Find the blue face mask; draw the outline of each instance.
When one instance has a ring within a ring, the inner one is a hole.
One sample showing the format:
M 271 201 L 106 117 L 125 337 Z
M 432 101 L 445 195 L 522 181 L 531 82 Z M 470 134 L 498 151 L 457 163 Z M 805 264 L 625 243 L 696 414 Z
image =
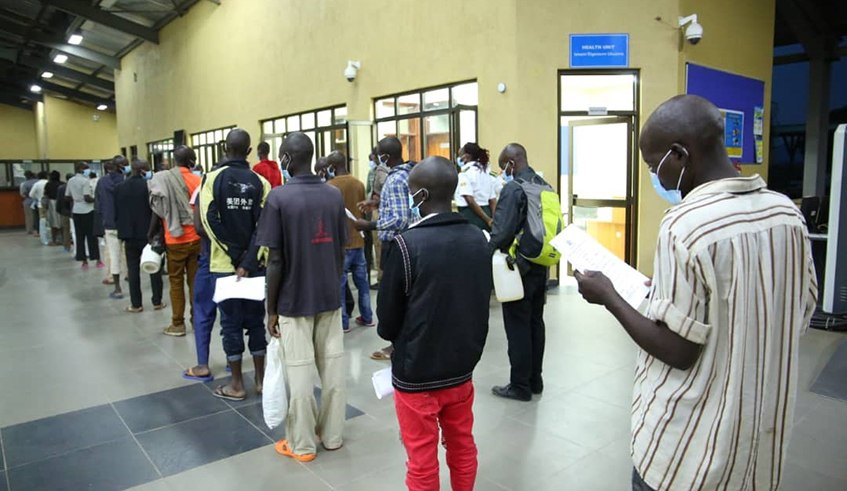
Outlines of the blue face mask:
M 682 178 L 684 174 L 685 167 L 683 167 L 679 177 L 676 189 L 672 190 L 668 190 L 662 185 L 658 175 L 663 164 L 673 151 L 669 150 L 662 159 L 656 169 L 656 172 L 650 172 L 653 186 L 658 195 L 673 205 L 681 204 L 682 198 L 680 187 Z
M 336 174 L 334 170 L 327 170 L 327 175 L 329 179 L 334 179 L 336 176 Z
M 153 175 L 153 172 L 148 170 L 144 175 L 144 179 L 148 180 L 152 179 Z
M 423 188 L 413 194 L 409 195 L 409 205 L 412 215 L 413 221 L 417 221 L 422 218 L 420 210 L 420 206 L 425 200 L 425 199 L 419 204 L 415 206 L 415 196 L 420 193 L 425 189 Z
M 514 178 L 514 176 L 508 172 L 507 171 L 510 165 L 514 168 L 514 164 L 510 161 L 504 169 L 502 173 L 504 177 L 504 182 L 507 183 L 512 182 Z
M 122 168 L 122 173 L 125 175 L 129 175 L 130 173 L 130 166 L 126 166 Z
M 377 165 L 372 159 L 370 162 L 369 160 L 369 166 L 371 169 L 375 169 Z
M 282 175 L 286 181 L 293 179 L 289 172 L 288 169 L 283 169 L 282 171 Z
M 458 157 L 456 161 L 456 165 L 457 164 L 459 168 L 462 168 L 464 166 L 464 162 L 461 157 Z
M 200 176 L 202 175 L 202 172 L 198 170 L 194 170 L 191 172 L 195 175 Z
M 90 169 L 85 169 L 82 174 L 86 177 L 90 177 L 91 171 Z

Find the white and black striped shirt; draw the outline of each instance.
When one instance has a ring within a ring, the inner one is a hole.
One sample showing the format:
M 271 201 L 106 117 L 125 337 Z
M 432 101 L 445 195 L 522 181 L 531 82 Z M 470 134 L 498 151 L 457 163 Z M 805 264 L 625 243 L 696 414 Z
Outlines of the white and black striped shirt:
M 658 491 L 775 490 L 781 480 L 786 447 L 792 426 L 797 382 L 799 337 L 806 330 L 816 303 L 817 287 L 807 230 L 801 213 L 786 196 L 768 190 L 760 177 L 722 179 L 704 184 L 689 193 L 681 204 L 667 211 L 660 228 L 648 317 L 665 323 L 672 331 L 703 347 L 698 361 L 689 370 L 676 370 L 640 350 L 637 359 L 632 410 L 632 455 L 635 467 L 646 483 Z

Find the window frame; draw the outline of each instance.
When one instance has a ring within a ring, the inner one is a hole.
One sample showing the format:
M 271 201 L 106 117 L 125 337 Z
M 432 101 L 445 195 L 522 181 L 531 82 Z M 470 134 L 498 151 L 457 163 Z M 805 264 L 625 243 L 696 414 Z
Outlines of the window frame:
M 226 126 L 195 132 L 190 134 L 190 145 L 197 157 L 197 162 L 201 164 L 205 172 L 209 172 L 214 164 L 217 162 L 224 153 L 223 146 L 223 142 L 230 131 L 238 127 L 235 125 L 228 125 Z M 223 132 L 222 139 L 212 142 L 199 143 L 200 137 L 207 137 L 211 133 L 213 134 L 218 131 Z
M 457 129 L 459 115 L 464 111 L 472 111 L 475 115 L 475 127 L 474 142 L 478 142 L 479 134 L 479 117 L 478 110 L 479 104 L 477 99 L 477 105 L 454 104 L 453 93 L 454 88 L 473 83 L 477 83 L 477 96 L 479 92 L 479 84 L 477 78 L 460 81 L 380 96 L 372 99 L 374 115 L 373 126 L 373 140 L 379 142 L 379 124 L 395 122 L 395 136 L 397 135 L 399 122 L 405 120 L 417 119 L 420 131 L 421 144 L 420 155 L 421 160 L 428 157 L 425 153 L 426 128 L 425 123 L 426 118 L 433 116 L 448 115 L 449 127 L 449 134 L 448 141 L 450 145 L 449 153 L 450 161 L 454 159 L 457 151 L 465 142 L 458 141 L 459 137 Z M 441 89 L 448 89 L 448 104 L 444 109 L 425 110 L 424 94 Z M 402 96 L 417 95 L 420 103 L 418 112 L 397 115 L 397 102 Z M 394 115 L 385 117 L 378 117 L 377 104 L 386 99 L 394 99 Z M 416 160 L 417 156 L 409 155 L 409 160 Z
M 331 136 L 336 131 L 343 130 L 345 135 L 343 152 L 346 157 L 350 157 L 349 150 L 350 146 L 349 135 L 349 123 L 346 104 L 337 104 L 316 109 L 287 114 L 259 120 L 261 141 L 268 142 L 270 147 L 269 159 L 276 161 L 280 160 L 278 153 L 279 147 L 272 141 L 277 138 L 283 139 L 292 132 L 288 130 L 288 118 L 298 118 L 298 130 L 292 130 L 306 133 L 311 132 L 315 133 L 313 163 L 319 158 L 327 156 L 323 151 L 323 133 L 330 132 Z M 318 114 L 330 110 L 330 126 L 320 125 Z M 303 115 L 312 115 L 314 122 L 313 128 L 303 129 Z M 336 111 L 340 109 L 344 109 L 345 114 L 343 123 L 336 123 Z M 285 131 L 277 132 L 275 125 L 278 120 L 285 120 Z M 274 130 L 271 134 L 265 132 L 265 126 L 269 122 Z
M 155 170 L 155 166 L 154 157 L 157 152 L 161 152 L 163 156 L 167 157 L 169 162 L 173 163 L 174 140 L 172 137 L 159 140 L 151 141 L 146 143 L 147 151 L 147 161 L 152 171 Z M 160 148 L 164 146 L 166 148 Z

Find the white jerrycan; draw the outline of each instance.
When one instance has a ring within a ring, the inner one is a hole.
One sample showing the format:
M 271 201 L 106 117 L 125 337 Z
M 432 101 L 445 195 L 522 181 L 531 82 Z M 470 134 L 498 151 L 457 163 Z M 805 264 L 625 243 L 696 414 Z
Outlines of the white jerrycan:
M 524 298 L 524 291 L 521 276 L 517 266 L 511 270 L 507 262 L 507 255 L 497 250 L 493 255 L 492 260 L 492 268 L 494 287 L 497 300 L 502 303 L 520 300 Z

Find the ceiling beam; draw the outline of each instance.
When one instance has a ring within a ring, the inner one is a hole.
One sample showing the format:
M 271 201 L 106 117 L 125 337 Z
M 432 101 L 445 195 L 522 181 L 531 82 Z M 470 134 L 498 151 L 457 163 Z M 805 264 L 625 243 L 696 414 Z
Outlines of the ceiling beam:
M 80 82 L 112 92 L 115 91 L 114 83 L 97 77 L 92 75 L 85 74 L 58 64 L 37 58 L 26 56 L 20 57 L 20 63 L 27 66 L 45 71 L 49 71 L 59 76 Z
M 821 57 L 827 57 L 836 45 L 835 41 L 831 35 L 831 29 L 824 17 L 817 9 L 817 5 L 813 2 L 801 2 L 801 0 L 777 0 L 777 8 L 780 17 L 789 27 L 810 57 L 816 58 Z
M 140 24 L 130 21 L 111 13 L 96 7 L 91 6 L 89 2 L 78 0 L 47 0 L 48 3 L 58 9 L 102 25 L 122 32 L 129 35 L 143 39 L 155 44 L 159 43 L 158 32 Z
M 44 100 L 42 94 L 34 93 L 27 89 L 21 87 L 16 84 L 14 86 L 10 83 L 0 83 L 0 93 L 8 97 L 13 97 L 19 100 L 22 99 L 26 99 L 33 102 L 40 102 Z
M 796 53 L 792 54 L 774 56 L 773 61 L 774 66 L 806 62 L 810 61 L 810 56 L 806 53 Z M 843 57 L 847 57 L 847 47 L 842 47 L 836 49 L 830 53 L 831 57 L 831 61 L 835 61 Z
M 21 98 L 5 93 L 7 92 L 0 91 L 0 104 L 4 104 L 26 110 L 33 111 L 33 106 L 30 104 L 21 101 Z
M 94 104 L 103 104 L 110 105 L 114 104 L 114 101 L 109 99 L 104 99 L 92 94 L 86 93 L 73 89 L 42 80 L 38 83 L 44 90 L 58 93 L 77 100 L 84 101 Z
M 29 32 L 29 28 L 6 22 L 0 22 L 0 30 L 11 35 L 24 40 L 28 40 L 49 48 L 54 49 L 68 55 L 80 58 L 111 67 L 111 68 L 120 69 L 121 65 L 120 59 L 80 46 L 67 44 L 65 41 L 58 41 L 55 37 L 36 32 Z

